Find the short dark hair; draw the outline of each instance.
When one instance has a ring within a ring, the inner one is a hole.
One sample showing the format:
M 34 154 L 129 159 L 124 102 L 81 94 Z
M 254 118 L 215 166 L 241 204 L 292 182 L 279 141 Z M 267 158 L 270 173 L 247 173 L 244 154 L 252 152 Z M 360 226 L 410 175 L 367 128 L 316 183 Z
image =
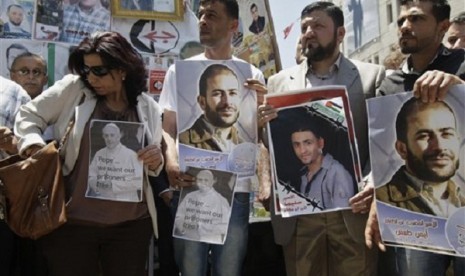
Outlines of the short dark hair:
M 397 140 L 407 144 L 408 119 L 412 114 L 417 112 L 420 110 L 428 109 L 427 108 L 428 103 L 423 103 L 419 98 L 412 97 L 403 104 L 397 115 L 396 122 L 396 132 Z M 437 103 L 441 103 L 445 107 L 453 114 L 455 119 L 455 113 L 451 107 L 444 101 L 440 101 Z
M 460 24 L 465 24 L 465 12 L 462 12 L 460 13 L 456 16 L 451 19 L 450 23 L 453 24 L 451 23 Z
M 233 19 L 239 19 L 239 8 L 238 4 L 236 0 L 200 0 L 200 6 L 210 3 L 220 2 L 221 3 L 225 6 L 225 9 L 228 16 Z
M 258 9 L 257 5 L 254 3 L 252 3 L 251 7 L 250 5 L 250 10 L 254 9 L 252 8 L 257 8 Z
M 305 132 L 307 131 L 313 133 L 314 136 L 319 139 L 322 138 L 323 138 L 320 132 L 318 131 L 319 127 L 316 123 L 309 123 L 305 124 L 298 124 L 291 129 L 291 135 L 297 132 Z
M 6 56 L 8 59 L 10 52 L 10 50 L 13 49 L 22 50 L 26 52 L 30 52 L 29 51 L 24 45 L 18 43 L 14 43 L 12 44 L 8 47 L 7 47 L 6 52 Z
M 12 68 L 9 69 L 11 69 L 15 67 L 15 65 L 19 59 L 27 57 L 31 57 L 39 59 L 43 64 L 44 66 L 44 73 L 47 74 L 47 63 L 45 59 L 41 56 L 37 54 L 29 52 L 24 52 L 17 56 L 16 56 L 11 65 Z
M 344 26 L 344 16 L 342 11 L 339 7 L 334 4 L 330 2 L 317 1 L 319 2 L 315 2 L 308 5 L 302 10 L 301 15 L 301 19 L 303 19 L 308 16 L 308 15 L 314 11 L 324 11 L 327 15 L 331 17 L 334 23 L 336 28 L 339 27 Z
M 208 80 L 212 77 L 220 74 L 223 72 L 229 72 L 237 78 L 237 76 L 235 72 L 227 66 L 222 64 L 212 64 L 207 67 L 203 72 L 200 78 L 199 83 L 199 95 L 205 97 L 206 95 L 207 88 L 207 84 Z
M 419 0 L 419 2 L 431 2 L 432 4 L 432 13 L 438 23 L 442 21 L 450 18 L 450 9 L 451 11 L 450 5 L 449 5 L 447 0 Z M 400 3 L 401 6 L 407 5 L 412 3 L 417 0 L 401 0 Z
M 122 35 L 116 32 L 95 32 L 89 37 L 84 38 L 78 46 L 70 55 L 68 62 L 68 67 L 70 71 L 79 75 L 86 86 L 92 90 L 91 86 L 87 80 L 87 75 L 84 71 L 84 56 L 90 54 L 98 54 L 102 60 L 103 65 L 113 68 L 120 68 L 126 72 L 126 77 L 124 83 L 127 98 L 130 105 L 134 107 L 137 103 L 137 98 L 142 92 L 147 90 L 147 74 L 143 60 L 141 56 Z

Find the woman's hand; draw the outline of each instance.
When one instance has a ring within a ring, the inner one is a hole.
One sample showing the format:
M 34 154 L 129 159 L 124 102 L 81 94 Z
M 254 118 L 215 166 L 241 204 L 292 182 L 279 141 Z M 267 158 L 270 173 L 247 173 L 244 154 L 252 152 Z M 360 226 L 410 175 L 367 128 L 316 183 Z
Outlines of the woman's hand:
M 155 171 L 160 165 L 163 161 L 163 157 L 162 152 L 159 146 L 157 145 L 150 145 L 142 149 L 137 152 L 139 160 L 143 161 L 144 165 L 148 166 L 149 170 Z
M 35 144 L 30 146 L 24 150 L 24 155 L 27 157 L 29 157 L 33 155 L 41 149 L 44 147 L 41 145 L 39 145 Z
M 0 127 L 0 148 L 10 154 L 16 154 L 17 152 L 17 140 L 13 133 L 9 128 L 5 127 Z

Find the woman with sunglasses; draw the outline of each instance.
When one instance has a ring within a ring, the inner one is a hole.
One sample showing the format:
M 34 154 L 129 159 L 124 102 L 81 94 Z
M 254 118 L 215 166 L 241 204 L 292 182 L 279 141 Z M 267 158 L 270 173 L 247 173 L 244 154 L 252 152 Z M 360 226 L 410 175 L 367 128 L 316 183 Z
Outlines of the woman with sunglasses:
M 156 213 L 152 189 L 147 180 L 148 175 L 157 176 L 163 165 L 163 158 L 160 148 L 162 140 L 161 111 L 157 103 L 145 93 L 147 80 L 144 64 L 141 57 L 125 38 L 115 32 L 98 32 L 83 40 L 71 54 L 68 61 L 68 66 L 73 75 L 67 75 L 28 104 L 23 106 L 17 116 L 15 128 L 20 140 L 18 146 L 21 155 L 29 156 L 45 145 L 40 135 L 48 125 L 54 125 L 54 138 L 58 140 L 64 135 L 70 122 L 74 121 L 74 126 L 62 151 L 63 165 L 67 194 L 67 223 L 50 234 L 39 239 L 51 275 L 145 275 L 145 264 L 150 240 L 156 228 Z M 142 193 L 144 197 L 141 202 L 127 202 L 97 198 L 87 197 L 89 169 L 92 139 L 90 129 L 92 120 L 139 122 L 145 124 L 145 146 L 137 152 L 137 158 L 143 162 L 144 172 Z

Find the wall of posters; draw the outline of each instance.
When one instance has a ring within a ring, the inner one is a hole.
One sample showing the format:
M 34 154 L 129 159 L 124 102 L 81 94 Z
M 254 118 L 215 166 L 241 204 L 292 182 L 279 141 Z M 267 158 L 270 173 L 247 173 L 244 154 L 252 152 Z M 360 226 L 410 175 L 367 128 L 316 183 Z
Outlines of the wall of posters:
M 370 135 L 370 152 L 372 165 L 373 179 L 376 186 L 376 201 L 382 239 L 386 244 L 461 256 L 465 254 L 465 241 L 464 237 L 465 221 L 465 196 L 462 191 L 465 184 L 464 166 L 460 159 L 464 156 L 465 133 L 464 128 L 465 85 L 452 87 L 444 101 L 432 103 L 422 103 L 413 97 L 411 92 L 376 98 L 368 100 L 368 108 Z

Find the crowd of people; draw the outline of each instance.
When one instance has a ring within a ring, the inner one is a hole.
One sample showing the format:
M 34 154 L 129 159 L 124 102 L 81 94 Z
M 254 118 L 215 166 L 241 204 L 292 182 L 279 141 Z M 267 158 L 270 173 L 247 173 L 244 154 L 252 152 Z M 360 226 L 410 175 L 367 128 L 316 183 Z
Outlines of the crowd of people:
M 238 142 L 229 140 L 237 130 L 234 125 L 239 115 L 236 91 L 243 87 L 257 92 L 257 133 L 264 134 L 267 124 L 278 117 L 278 110 L 265 102 L 263 95 L 330 85 L 344 85 L 348 93 L 363 178 L 362 191 L 347 191 L 333 204 L 351 208 L 340 210 L 284 218 L 274 213 L 272 181 L 260 181 L 260 200 L 270 209 L 274 241 L 283 252 L 270 262 L 284 261 L 286 275 L 430 275 L 465 275 L 465 258 L 405 248 L 384 246 L 380 236 L 374 197 L 408 210 L 409 202 L 392 203 L 391 195 L 400 189 L 417 185 L 422 180 L 447 186 L 450 191 L 439 199 L 447 202 L 453 194 L 455 208 L 465 206 L 465 198 L 450 179 L 457 169 L 458 156 L 451 156 L 446 176 L 422 163 L 430 174 L 420 173 L 413 164 L 432 147 L 440 147 L 442 143 L 432 143 L 426 148 L 416 147 L 409 136 L 411 125 L 434 131 L 438 128 L 431 119 L 437 110 L 451 110 L 443 101 L 452 85 L 465 84 L 465 12 L 450 20 L 451 9 L 447 0 L 401 1 L 397 24 L 399 40 L 396 56 L 386 67 L 350 59 L 339 50 L 345 37 L 344 16 L 341 8 L 330 2 L 317 1 L 305 6 L 300 15 L 300 36 L 296 54 L 297 65 L 279 72 L 266 81 L 259 69 L 250 64 L 251 78 L 240 84 L 236 75 L 224 66 L 212 66 L 198 97 L 198 104 L 204 112 L 191 129 L 178 133 L 176 63 L 168 69 L 158 104 L 147 92 L 147 75 L 142 57 L 124 37 L 116 32 L 92 32 L 79 39 L 79 44 L 70 55 L 67 65 L 71 73 L 42 91 L 47 82 L 47 64 L 41 56 L 27 52 L 17 55 L 9 66 L 11 81 L 0 76 L 0 156 L 4 158 L 10 155 L 32 156 L 50 140 L 60 140 L 72 120 L 74 129 L 62 151 L 66 190 L 68 223 L 36 241 L 16 237 L 4 221 L 0 219 L 0 275 L 145 275 L 149 244 L 154 234 L 160 242 L 160 264 L 165 267 L 164 275 L 243 275 L 249 240 L 249 213 L 250 189 L 235 191 L 230 204 L 215 191 L 217 204 L 232 211 L 223 245 L 171 237 L 180 188 L 193 186 L 206 187 L 189 197 L 209 198 L 203 194 L 213 191 L 214 175 L 206 169 L 193 176 L 181 170 L 178 158 L 178 143 L 225 153 Z M 399 124 L 396 150 L 405 162 L 388 185 L 376 190 L 371 176 L 366 99 L 412 90 L 414 97 L 406 106 Z M 199 10 L 199 36 L 204 52 L 187 60 L 196 61 L 240 60 L 233 55 L 232 40 L 239 27 L 239 8 L 236 0 L 201 0 Z M 312 179 L 314 170 L 329 162 L 331 156 L 322 154 L 324 142 L 316 129 L 298 129 L 292 135 L 293 151 L 288 154 L 299 157 L 305 169 L 298 184 L 303 193 L 312 193 L 311 183 L 325 185 L 324 180 Z M 134 189 L 120 201 L 111 182 L 97 181 L 110 177 L 118 177 L 117 168 L 107 165 L 116 159 L 107 155 L 116 149 L 124 149 L 140 175 L 142 189 Z M 100 129 L 107 149 L 92 153 L 91 126 L 97 121 L 108 122 Z M 95 183 L 90 186 L 95 190 L 112 189 L 112 196 L 89 196 L 89 172 L 96 166 Z M 455 114 L 451 111 L 447 131 L 451 147 L 460 147 L 455 132 Z M 124 132 L 116 122 L 145 124 L 143 133 Z M 258 33 L 263 29 L 257 6 L 252 4 L 249 11 L 255 16 L 251 28 Z M 450 216 L 427 202 L 417 208 L 442 217 Z M 129 150 L 122 140 L 130 136 L 143 146 Z M 209 137 L 199 143 L 190 140 L 201 129 Z M 233 81 L 234 89 L 217 88 L 227 78 Z M 259 144 L 269 146 L 265 135 L 260 135 Z M 307 153 L 310 142 L 314 143 L 310 159 Z M 234 91 L 215 96 L 211 91 Z M 421 117 L 426 121 L 415 124 L 408 123 Z M 258 179 L 270 180 L 270 176 L 259 175 Z M 256 173 L 268 174 L 270 170 L 260 170 Z M 347 171 L 338 177 L 351 177 Z M 419 114 L 412 115 L 412 104 Z M 77 9 L 85 0 L 71 7 Z M 98 161 L 105 165 L 91 166 Z M 181 202 L 179 208 L 188 208 Z

